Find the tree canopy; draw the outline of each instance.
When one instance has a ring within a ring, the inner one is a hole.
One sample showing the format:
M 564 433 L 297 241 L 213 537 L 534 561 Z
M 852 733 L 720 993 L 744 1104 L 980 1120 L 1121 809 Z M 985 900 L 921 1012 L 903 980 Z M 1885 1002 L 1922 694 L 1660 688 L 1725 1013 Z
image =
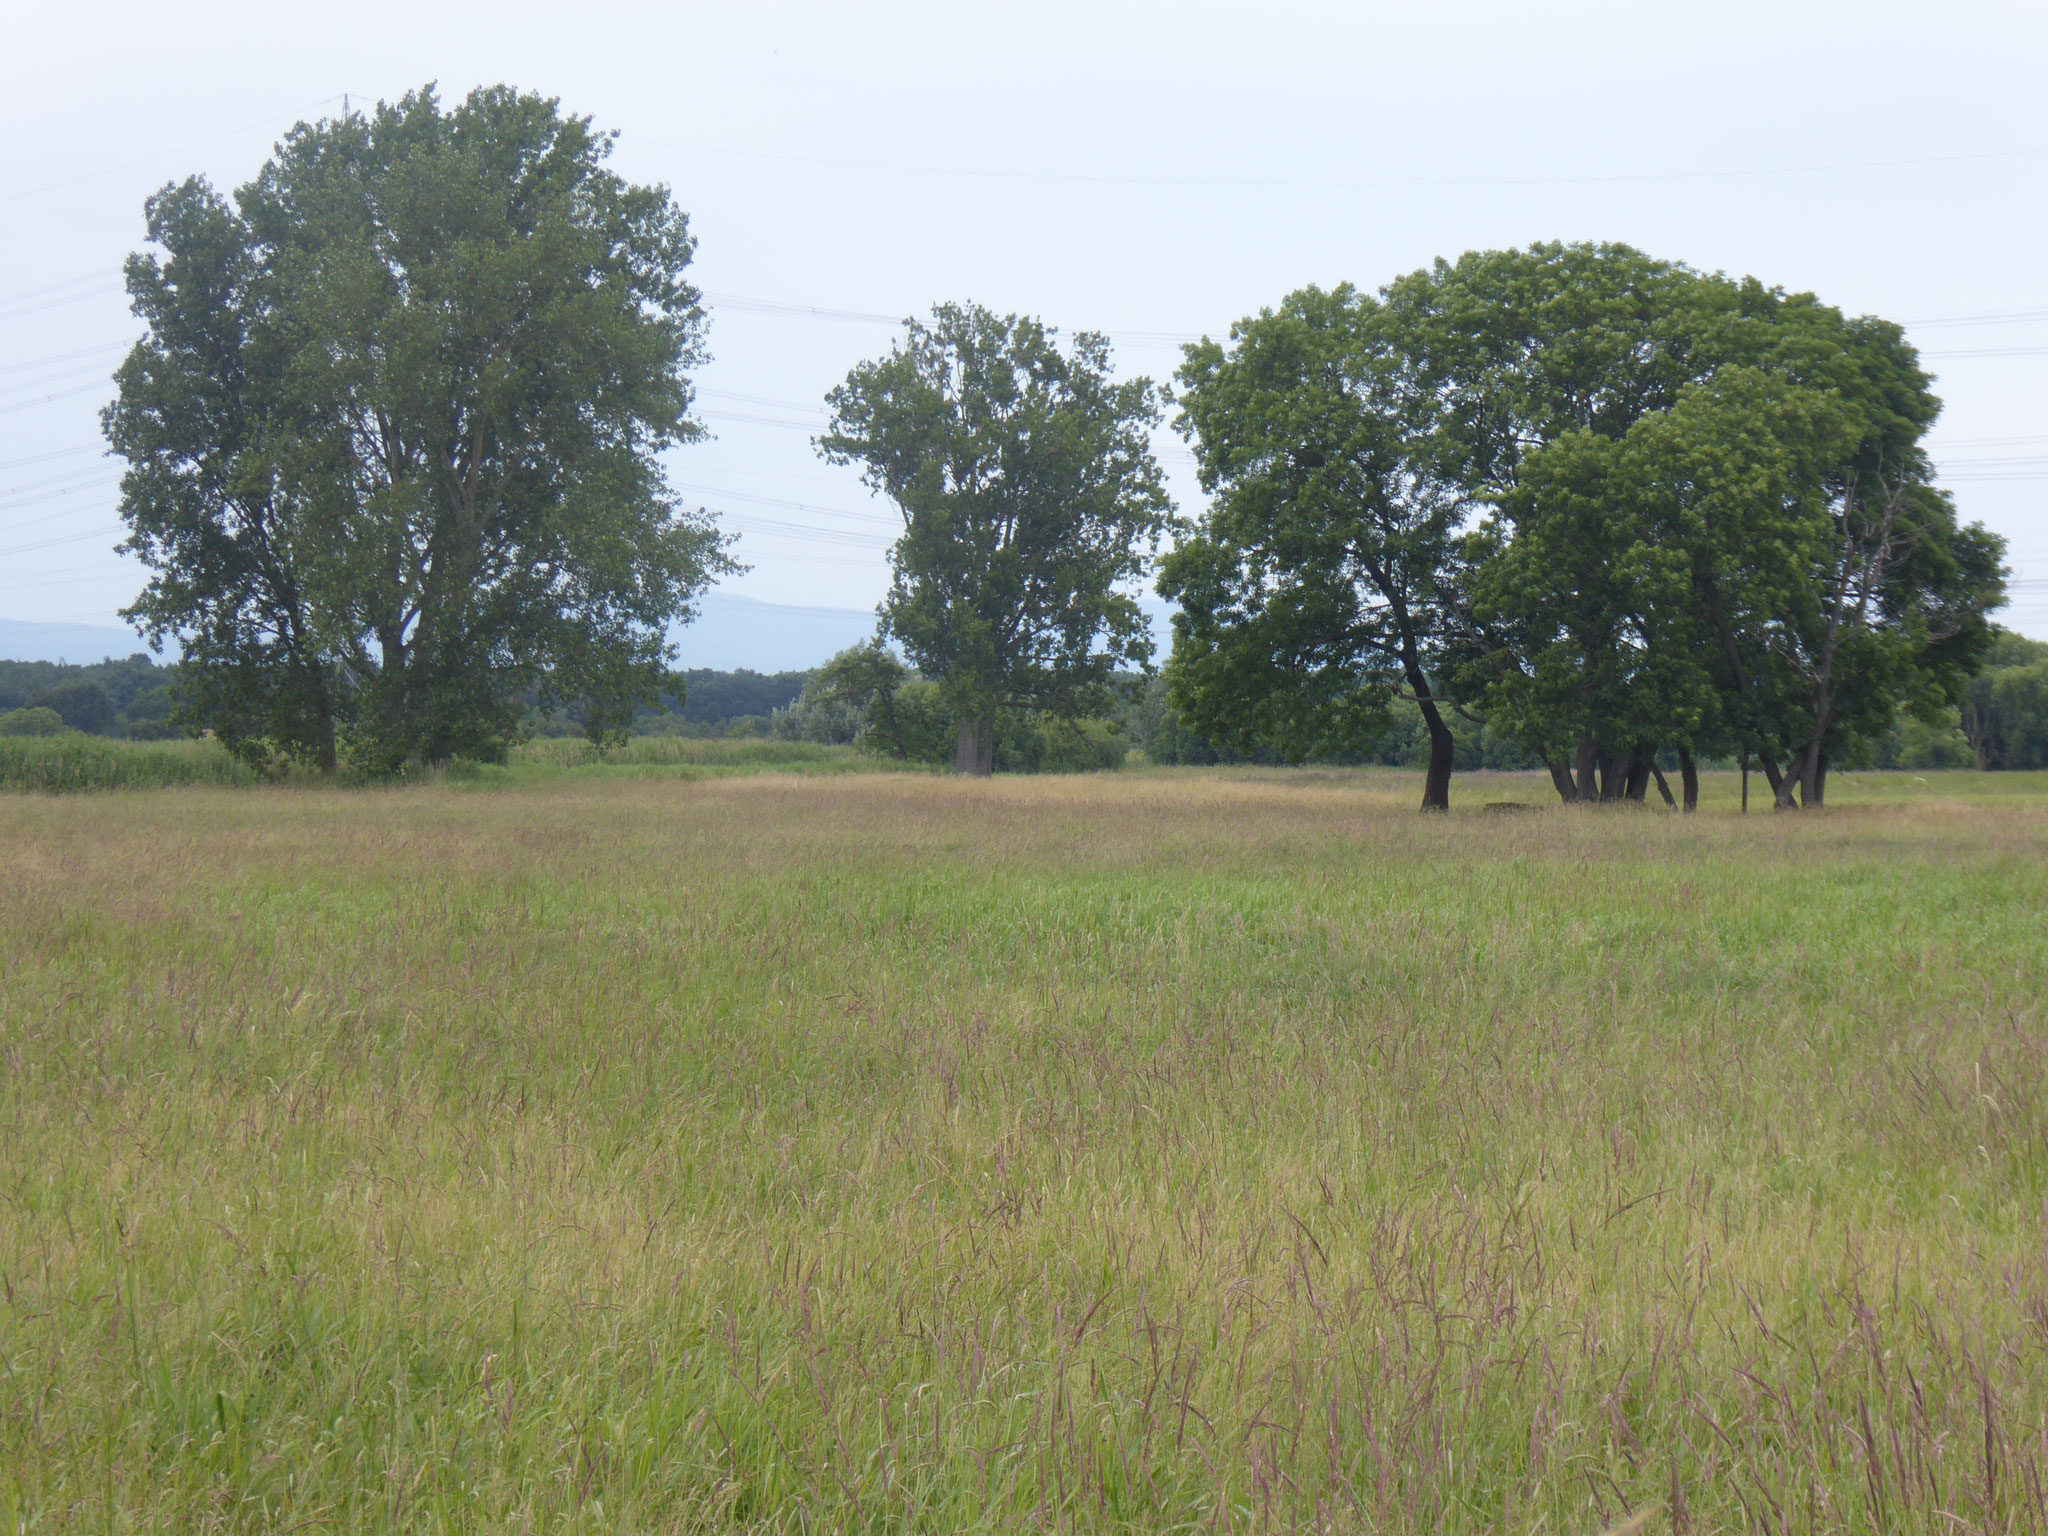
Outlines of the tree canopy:
M 1233 329 L 1230 350 L 1208 340 L 1189 348 L 1181 372 L 1181 428 L 1192 442 L 1211 509 L 1198 530 L 1164 561 L 1159 591 L 1179 603 L 1169 688 L 1180 716 L 1209 739 L 1246 752 L 1266 745 L 1295 760 L 1317 753 L 1356 751 L 1385 731 L 1389 700 L 1404 692 L 1419 704 L 1432 743 L 1423 807 L 1446 808 L 1455 745 L 1426 675 L 1426 658 L 1442 643 L 1440 592 L 1464 498 L 1415 455 L 1375 301 L 1346 286 L 1327 293 L 1311 287 Z
M 146 208 L 153 251 L 129 259 L 128 291 L 148 330 L 121 368 L 105 432 L 129 465 L 122 487 L 128 544 L 153 574 L 129 615 L 154 639 L 179 637 L 184 720 L 248 751 L 281 751 L 331 767 L 344 755 L 368 767 L 502 754 L 531 703 L 575 701 L 594 738 L 620 735 L 636 703 L 656 698 L 667 679 L 666 629 L 728 560 L 714 526 L 676 504 L 656 455 L 695 436 L 688 370 L 702 359 L 703 313 L 685 274 L 694 240 L 666 188 L 629 185 L 604 165 L 613 141 L 550 100 L 497 86 L 444 111 L 432 90 L 294 130 L 232 203 L 199 179 L 163 189 Z
M 1987 615 L 2002 601 L 2001 542 L 1977 525 L 1961 525 L 1920 444 L 1940 407 L 1898 326 L 1607 244 L 1470 253 L 1394 281 L 1376 299 L 1309 289 L 1234 328 L 1229 349 L 1207 341 L 1187 348 L 1183 420 L 1215 502 L 1197 534 L 1167 561 L 1165 589 L 1181 600 L 1174 698 L 1196 727 L 1227 742 L 1260 739 L 1299 754 L 1363 729 L 1397 692 L 1434 711 L 1439 696 L 1544 759 L 1563 799 L 1642 799 L 1662 753 L 1676 754 L 1693 801 L 1695 753 L 1749 753 L 1765 771 L 1780 805 L 1820 802 L 1830 760 L 1889 731 L 1898 711 L 1950 712 L 1991 640 Z M 1424 797 L 1441 807 L 1451 759 L 1446 731 Z
M 865 483 L 898 503 L 905 529 L 891 551 L 893 582 L 881 611 L 883 630 L 938 687 L 958 725 L 956 764 L 962 772 L 985 774 L 993 769 L 997 716 L 1021 709 L 1067 718 L 1104 705 L 1116 668 L 1150 662 L 1150 629 L 1128 586 L 1142 575 L 1172 512 L 1147 435 L 1161 413 L 1160 393 L 1148 379 L 1114 380 L 1105 337 L 1083 332 L 1062 352 L 1054 333 L 1034 319 L 997 315 L 973 305 L 940 305 L 928 324 L 913 320 L 886 357 L 859 365 L 827 396 L 833 421 L 817 445 L 829 462 L 860 464 Z

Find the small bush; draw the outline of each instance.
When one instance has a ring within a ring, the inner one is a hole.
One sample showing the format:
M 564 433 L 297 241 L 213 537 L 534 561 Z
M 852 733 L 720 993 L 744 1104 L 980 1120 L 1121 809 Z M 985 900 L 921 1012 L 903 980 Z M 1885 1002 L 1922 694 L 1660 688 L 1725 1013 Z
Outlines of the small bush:
M 0 717 L 0 737 L 33 738 L 45 738 L 60 735 L 67 729 L 61 716 L 53 709 L 45 706 L 13 709 Z
M 1122 767 L 1129 755 L 1131 745 L 1118 724 L 1096 718 L 1070 722 L 1047 717 L 1009 717 L 999 722 L 996 745 L 996 767 L 1002 771 L 1053 773 L 1110 771 Z

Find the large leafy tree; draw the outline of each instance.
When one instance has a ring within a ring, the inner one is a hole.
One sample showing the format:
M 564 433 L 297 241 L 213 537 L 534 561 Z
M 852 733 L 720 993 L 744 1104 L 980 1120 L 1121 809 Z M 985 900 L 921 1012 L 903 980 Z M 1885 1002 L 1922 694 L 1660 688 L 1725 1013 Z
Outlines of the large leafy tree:
M 334 769 L 342 678 L 319 637 L 304 555 L 322 532 L 306 526 L 304 503 L 281 480 L 272 449 L 291 428 L 281 349 L 263 327 L 260 256 L 233 206 L 195 179 L 157 193 L 146 205 L 148 239 L 162 252 L 131 256 L 126 277 L 135 312 L 148 329 L 117 371 L 118 396 L 102 418 L 109 443 L 128 462 L 121 493 L 130 547 L 154 574 L 127 616 L 157 643 L 175 633 L 181 644 L 178 717 L 195 729 L 210 729 L 236 750 L 278 751 Z
M 176 633 L 186 652 L 187 721 L 236 742 L 334 763 L 341 750 L 372 766 L 501 754 L 532 700 L 579 704 L 593 737 L 615 736 L 667 679 L 666 629 L 727 560 L 717 530 L 670 495 L 657 455 L 696 436 L 687 371 L 702 358 L 703 311 L 685 276 L 694 243 L 666 188 L 631 186 L 605 166 L 612 140 L 550 100 L 498 87 L 444 111 L 431 90 L 294 131 L 232 205 L 199 181 L 168 189 L 150 202 L 150 237 L 163 250 L 131 259 L 128 286 L 149 330 L 122 368 L 106 431 L 131 466 L 123 487 L 130 546 L 154 572 L 132 615 L 155 639 Z
M 1702 275 L 1619 246 L 1554 246 L 1473 254 L 1397 280 L 1384 294 L 1388 344 L 1399 357 L 1407 409 L 1429 418 L 1414 451 L 1486 513 L 1465 542 L 1446 667 L 1466 698 L 1508 735 L 1544 755 L 1564 799 L 1640 798 L 1660 746 L 1677 749 L 1690 786 L 1694 751 L 1747 749 L 1756 755 L 1781 805 L 1822 798 L 1828 757 L 1846 741 L 1882 732 L 1901 705 L 1931 711 L 1952 705 L 1988 634 L 1984 614 L 1999 601 L 1997 540 L 1961 524 L 1934 488 L 1918 441 L 1940 408 L 1896 326 L 1845 318 L 1812 298 Z
M 860 464 L 865 482 L 901 507 L 905 530 L 891 551 L 894 580 L 882 608 L 882 628 L 939 687 L 959 722 L 955 762 L 962 773 L 988 774 L 993 768 L 996 719 L 1003 711 L 1042 711 L 1066 718 L 1105 705 L 1117 667 L 1148 664 L 1152 647 L 1145 618 L 1127 587 L 1143 574 L 1172 513 L 1148 437 L 1161 412 L 1160 394 L 1148 379 L 1114 380 L 1105 338 L 1080 332 L 1065 352 L 1042 323 L 969 305 L 940 305 L 928 324 L 912 321 L 886 357 L 861 364 L 828 397 L 833 423 L 817 444 L 829 461 Z
M 1268 746 L 1290 759 L 1362 749 L 1386 728 L 1389 700 L 1403 695 L 1417 702 L 1431 742 L 1422 808 L 1447 809 L 1455 744 L 1427 673 L 1443 628 L 1442 583 L 1465 502 L 1460 488 L 1439 478 L 1415 448 L 1377 302 L 1345 285 L 1329 292 L 1310 287 L 1233 328 L 1229 347 L 1209 340 L 1190 346 L 1180 373 L 1182 417 L 1212 504 L 1196 530 L 1163 561 L 1160 591 L 1179 603 L 1169 686 L 1179 716 L 1207 738 L 1246 751 Z
M 1885 736 L 1902 707 L 1931 720 L 1953 712 L 1994 640 L 1988 614 L 2004 601 L 2003 541 L 1980 525 L 1959 523 L 1950 497 L 1935 485 L 1922 441 L 1941 405 L 1898 325 L 1872 318 L 1850 319 L 1808 297 L 1768 294 L 1750 307 L 1771 323 L 1739 338 L 1773 375 L 1805 397 L 1804 413 L 1816 424 L 1801 436 L 1819 488 L 1805 503 L 1799 533 L 1747 550 L 1719 529 L 1716 580 L 1723 588 L 1748 582 L 1773 595 L 1742 617 L 1712 601 L 1718 593 L 1696 580 L 1732 675 L 1743 744 L 1755 751 L 1780 807 L 1823 802 L 1828 763 L 1844 746 Z
M 1742 302 L 1739 288 L 1619 244 L 1555 244 L 1473 253 L 1400 277 L 1383 292 L 1383 332 L 1397 368 L 1416 461 L 1461 490 L 1467 511 L 1484 515 L 1460 551 L 1461 571 L 1446 580 L 1443 668 L 1467 708 L 1482 708 L 1501 733 L 1541 755 L 1566 800 L 1640 797 L 1652 768 L 1641 741 L 1646 719 L 1697 706 L 1697 692 L 1667 666 L 1675 656 L 1649 652 L 1638 580 L 1650 573 L 1626 558 L 1635 537 L 1613 502 L 1620 466 L 1609 449 L 1644 419 L 1668 408 L 1716 365 L 1711 341 L 1733 323 Z

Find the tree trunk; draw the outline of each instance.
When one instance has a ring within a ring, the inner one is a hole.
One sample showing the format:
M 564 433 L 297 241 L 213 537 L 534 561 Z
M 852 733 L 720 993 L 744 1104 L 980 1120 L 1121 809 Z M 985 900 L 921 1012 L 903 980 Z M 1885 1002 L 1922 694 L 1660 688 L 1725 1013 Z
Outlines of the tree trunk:
M 1644 804 L 1651 774 L 1655 769 L 1653 749 L 1646 751 L 1638 748 L 1633 754 L 1624 785 L 1624 797 L 1629 803 Z M 1670 797 L 1667 789 L 1665 796 L 1668 802 Z
M 1437 705 L 1413 643 L 1404 636 L 1402 652 L 1403 671 L 1424 721 L 1430 739 L 1430 757 L 1421 809 L 1425 812 L 1448 812 L 1449 787 L 1454 764 L 1455 740 Z
M 1827 763 L 1825 755 L 1816 749 L 1808 755 L 1808 761 L 1803 764 L 1799 782 L 1799 799 L 1802 808 L 1820 808 L 1824 802 Z
M 338 771 L 338 756 L 334 712 L 327 691 L 323 684 L 317 708 L 317 749 L 319 770 L 325 775 L 332 776 Z
M 1577 803 L 1578 793 L 1569 768 L 1546 757 L 1545 762 L 1555 787 L 1563 803 L 1568 804 Z
M 1680 748 L 1679 755 L 1683 794 L 1683 811 L 1689 813 L 1696 811 L 1698 802 L 1699 780 L 1696 764 L 1688 749 Z M 1744 766 L 1746 776 L 1746 756 Z
M 1575 785 L 1578 801 L 1583 802 L 1597 801 L 1599 794 L 1599 788 L 1596 777 L 1599 759 L 1597 748 L 1591 738 L 1581 739 L 1577 749 L 1575 767 Z
M 1653 764 L 1651 770 L 1662 799 L 1668 808 L 1677 810 L 1677 803 L 1662 771 Z
M 1624 750 L 1602 758 L 1600 766 L 1600 799 L 1602 803 L 1618 803 L 1625 798 L 1627 787 L 1632 783 L 1637 756 L 1633 749 Z
M 1433 701 L 1423 696 L 1418 702 L 1429 735 L 1430 755 L 1421 810 L 1447 813 L 1449 806 L 1449 788 L 1454 765 L 1455 739 Z
M 956 749 L 956 770 L 962 774 L 979 777 L 989 776 L 993 769 L 993 722 L 988 720 L 961 720 Z
M 1774 774 L 1774 765 L 1768 755 L 1760 754 L 1760 761 L 1765 765 L 1767 777 L 1771 779 L 1773 787 L 1774 809 L 1781 810 L 1797 809 L 1799 805 L 1798 794 L 1802 787 L 1805 775 L 1799 759 L 1795 758 L 1787 764 L 1788 771 L 1781 775 Z

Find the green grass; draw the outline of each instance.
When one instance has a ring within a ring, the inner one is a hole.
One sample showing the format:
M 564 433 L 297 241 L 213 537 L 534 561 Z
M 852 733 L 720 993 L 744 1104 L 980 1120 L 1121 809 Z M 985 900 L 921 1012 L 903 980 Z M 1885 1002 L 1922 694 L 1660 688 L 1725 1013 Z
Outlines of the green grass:
M 545 784 L 585 778 L 685 778 L 766 772 L 805 774 L 877 771 L 883 764 L 848 747 L 754 739 L 714 740 L 640 738 L 604 753 L 582 740 L 540 740 L 515 747 L 508 764 L 457 763 L 422 775 L 431 782 L 470 785 Z M 238 760 L 212 740 L 139 743 L 68 733 L 56 738 L 0 738 L 0 792 L 59 793 L 121 789 L 153 789 L 192 784 L 261 784 L 275 782 L 321 788 L 320 776 L 295 767 L 269 775 Z M 391 787 L 387 781 L 345 779 L 355 787 Z
M 1736 817 L 1730 779 L 1712 777 L 1703 815 L 1480 808 L 1546 789 L 1526 776 L 1461 778 L 1450 818 L 1415 816 L 1412 774 L 1170 771 L 986 782 L 878 773 L 652 777 L 562 763 L 484 794 L 459 781 L 379 795 L 316 787 L 0 799 L 0 1530 L 1256 1530 L 1587 1533 L 1653 1503 L 1656 1531 L 2034 1531 L 2048 1528 L 2048 786 L 2039 775 L 1842 776 L 1828 814 Z
M 209 741 L 127 742 L 69 732 L 52 738 L 0 737 L 0 791 L 59 793 L 113 789 L 151 789 L 194 784 L 244 784 L 262 782 L 262 775 Z
M 605 779 L 700 777 L 765 772 L 824 774 L 879 771 L 885 764 L 850 747 L 753 738 L 713 739 L 642 737 L 601 753 L 584 740 L 531 741 L 515 749 L 510 764 L 488 776 L 499 782 L 540 783 L 575 777 Z

